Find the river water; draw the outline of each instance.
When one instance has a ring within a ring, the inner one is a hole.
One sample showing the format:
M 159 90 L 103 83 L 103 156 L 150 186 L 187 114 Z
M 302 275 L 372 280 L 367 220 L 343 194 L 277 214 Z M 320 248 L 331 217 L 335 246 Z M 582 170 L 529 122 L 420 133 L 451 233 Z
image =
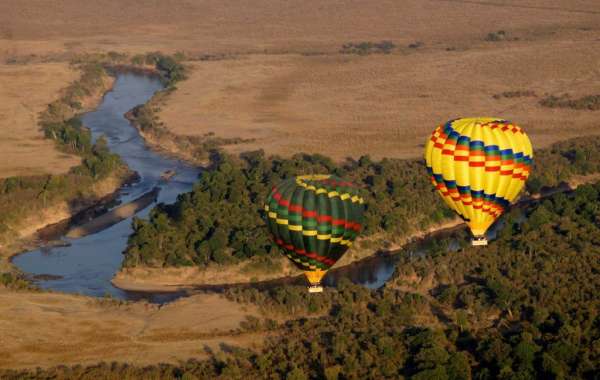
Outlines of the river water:
M 163 88 L 159 80 L 152 77 L 133 74 L 119 74 L 112 90 L 108 92 L 97 109 L 82 116 L 83 123 L 91 130 L 94 140 L 102 135 L 106 137 L 110 150 L 120 156 L 130 168 L 140 175 L 140 181 L 121 189 L 119 197 L 121 202 L 128 202 L 151 190 L 156 186 L 161 187 L 157 202 L 172 203 L 180 193 L 190 191 L 199 174 L 199 170 L 179 161 L 159 155 L 147 148 L 138 132 L 123 115 L 137 105 L 147 102 L 155 92 Z M 60 276 L 60 279 L 35 281 L 41 287 L 69 293 L 79 293 L 92 296 L 102 296 L 109 295 L 122 299 L 134 299 L 145 298 L 157 302 L 163 302 L 179 294 L 141 293 L 124 291 L 113 286 L 110 281 L 120 267 L 128 237 L 132 231 L 130 217 L 103 231 L 78 239 L 61 238 L 71 246 L 42 248 L 19 255 L 13 259 L 13 263 L 26 273 Z M 169 182 L 161 181 L 160 176 L 165 170 L 175 170 L 176 174 Z M 136 215 L 145 218 L 153 206 L 151 205 Z
M 120 189 L 119 200 L 124 203 L 129 202 L 157 186 L 161 188 L 157 202 L 174 203 L 178 194 L 190 191 L 199 174 L 199 170 L 179 161 L 162 156 L 148 149 L 138 132 L 123 115 L 137 105 L 144 103 L 163 87 L 156 78 L 134 74 L 119 74 L 112 91 L 107 93 L 99 107 L 94 111 L 83 115 L 82 122 L 91 129 L 94 140 L 104 134 L 111 152 L 119 154 L 129 167 L 140 175 L 140 181 Z M 189 294 L 185 291 L 168 293 L 124 291 L 113 286 L 110 281 L 120 267 L 128 237 L 132 232 L 130 217 L 104 230 L 76 240 L 58 236 L 69 246 L 41 248 L 18 255 L 13 259 L 13 263 L 25 272 L 34 275 L 50 275 L 35 281 L 40 287 L 68 293 L 76 293 L 99 297 L 109 295 L 120 299 L 133 300 L 144 299 L 161 304 Z M 325 286 L 334 286 L 342 278 L 348 278 L 353 282 L 373 289 L 381 287 L 394 273 L 396 260 L 393 255 L 381 254 L 329 272 L 324 281 Z M 407 246 L 402 254 L 421 255 L 430 250 L 429 245 L 443 236 L 450 239 L 444 249 L 457 250 L 460 242 L 468 241 L 465 234 L 457 238 L 450 232 Z M 161 181 L 160 176 L 165 170 L 175 170 L 177 174 L 169 182 Z M 220 286 L 200 286 L 197 290 L 223 290 Z M 138 217 L 146 218 L 153 204 L 137 214 Z M 268 283 L 290 282 L 289 278 Z M 300 276 L 291 282 L 304 283 Z

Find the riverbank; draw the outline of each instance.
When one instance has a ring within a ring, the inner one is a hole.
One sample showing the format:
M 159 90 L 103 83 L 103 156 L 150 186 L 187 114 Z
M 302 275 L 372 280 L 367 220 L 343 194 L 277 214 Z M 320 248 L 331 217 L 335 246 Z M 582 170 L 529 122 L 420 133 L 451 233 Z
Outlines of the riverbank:
M 20 224 L 22 225 L 18 230 L 16 235 L 4 245 L 0 245 L 0 257 L 8 259 L 26 250 L 32 249 L 39 246 L 43 239 L 38 235 L 47 229 L 60 224 L 66 224 L 75 216 L 86 211 L 114 201 L 118 195 L 118 191 L 124 184 L 132 181 L 136 176 L 128 170 L 123 169 L 98 182 L 93 184 L 89 191 L 88 196 L 69 200 L 64 200 L 50 206 L 25 217 Z
M 278 280 L 289 280 L 302 275 L 302 272 L 292 265 L 283 257 L 270 258 L 272 263 L 268 266 L 262 265 L 255 260 L 238 264 L 226 266 L 211 265 L 206 269 L 200 269 L 196 267 L 180 267 L 156 268 L 144 267 L 122 268 L 115 276 L 112 281 L 113 285 L 124 290 L 149 292 L 154 291 L 174 292 L 209 286 L 221 287 L 233 285 L 250 285 L 254 283 Z M 417 240 L 424 240 L 440 234 L 449 233 L 466 226 L 460 218 L 455 218 L 432 226 L 424 230 L 419 230 L 393 242 L 389 242 L 382 236 L 377 236 L 366 239 L 359 239 L 351 250 L 344 255 L 331 270 L 340 269 L 380 254 L 388 254 L 399 251 L 408 244 Z M 573 191 L 579 186 L 596 182 L 600 179 L 600 173 L 595 174 L 573 176 L 570 181 L 555 189 L 547 189 L 538 194 L 522 198 L 517 204 L 528 204 L 560 192 L 566 192 Z M 360 248 L 358 247 L 372 245 L 374 241 L 382 243 L 383 247 L 378 249 Z
M 25 250 L 39 245 L 39 240 L 36 235 L 37 231 L 66 221 L 85 210 L 114 200 L 117 192 L 124 184 L 131 181 L 134 175 L 126 167 L 122 166 L 105 178 L 95 182 L 84 193 L 78 193 L 76 197 L 65 199 L 46 205 L 41 209 L 32 209 L 30 213 L 24 216 L 14 225 L 9 227 L 14 233 L 4 238 L 4 242 L 0 244 L 0 269 L 5 270 L 11 269 L 7 259 L 20 253 Z M 115 80 L 114 76 L 102 76 L 98 87 L 80 100 L 80 115 L 89 112 L 99 105 L 105 94 L 112 90 Z
M 123 290 L 134 291 L 166 291 L 164 292 L 187 290 L 197 287 L 210 286 L 248 285 L 253 283 L 277 280 L 288 280 L 303 275 L 301 271 L 291 264 L 287 258 L 279 255 L 271 258 L 269 265 L 264 265 L 257 260 L 226 266 L 213 265 L 204 270 L 196 267 L 184 267 L 156 268 L 144 267 L 122 268 L 111 281 L 114 286 Z M 408 243 L 416 240 L 423 239 L 430 235 L 437 234 L 452 230 L 465 222 L 457 218 L 432 226 L 425 230 L 417 231 L 393 243 L 386 244 L 384 249 L 356 248 L 351 249 L 331 270 L 339 269 L 344 267 L 372 257 L 378 254 L 387 254 L 399 250 Z M 358 248 L 361 244 L 369 245 L 370 239 L 361 239 L 353 245 Z
M 99 232 L 112 226 L 134 215 L 156 201 L 161 188 L 155 187 L 150 191 L 130 202 L 119 206 L 99 216 L 94 218 L 88 222 L 74 226 L 64 235 L 69 238 L 80 238 L 95 233 Z
M 191 139 L 184 136 L 180 136 L 176 135 L 164 128 L 160 122 L 156 122 L 155 109 L 159 108 L 163 100 L 168 94 L 170 90 L 163 90 L 156 93 L 146 104 L 138 106 L 126 113 L 125 117 L 137 130 L 144 140 L 147 146 L 153 151 L 166 157 L 181 160 L 191 165 L 199 167 L 207 167 L 210 163 L 205 147 L 200 139 Z

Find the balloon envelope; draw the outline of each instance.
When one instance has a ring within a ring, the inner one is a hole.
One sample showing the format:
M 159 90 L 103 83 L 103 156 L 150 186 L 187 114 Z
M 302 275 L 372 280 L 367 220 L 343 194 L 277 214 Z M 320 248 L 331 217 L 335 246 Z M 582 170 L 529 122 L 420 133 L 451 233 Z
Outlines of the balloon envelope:
M 362 228 L 364 203 L 357 186 L 350 182 L 331 175 L 306 175 L 285 180 L 273 188 L 266 201 L 265 210 L 267 214 L 267 223 L 274 241 L 297 267 L 304 271 L 311 284 L 318 284 L 327 270 L 336 263 L 352 244 Z
M 436 128 L 426 144 L 425 157 L 427 168 L 432 182 L 446 203 L 466 221 L 475 237 L 484 236 L 485 232 L 517 197 L 529 175 L 533 156 L 532 146 L 528 137 L 522 129 L 509 121 L 496 118 L 463 118 L 450 121 Z

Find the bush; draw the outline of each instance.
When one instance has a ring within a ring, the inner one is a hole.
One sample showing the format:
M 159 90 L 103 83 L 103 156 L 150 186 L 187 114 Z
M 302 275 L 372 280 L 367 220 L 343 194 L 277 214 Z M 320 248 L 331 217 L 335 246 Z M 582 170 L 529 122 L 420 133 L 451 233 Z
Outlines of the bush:
M 343 45 L 340 51 L 343 54 L 355 54 L 359 55 L 380 54 L 389 54 L 397 47 L 394 43 L 390 41 L 385 40 L 377 43 L 373 42 L 350 42 Z

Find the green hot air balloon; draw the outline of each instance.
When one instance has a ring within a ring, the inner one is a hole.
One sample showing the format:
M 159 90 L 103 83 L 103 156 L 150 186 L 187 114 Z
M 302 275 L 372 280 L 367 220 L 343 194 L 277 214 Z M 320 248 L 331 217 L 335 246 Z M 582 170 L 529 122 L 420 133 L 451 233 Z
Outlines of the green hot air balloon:
M 310 284 L 309 292 L 322 292 L 320 281 L 326 273 L 341 257 L 349 248 L 361 230 L 363 221 L 364 201 L 360 195 L 358 187 L 352 183 L 332 175 L 305 175 L 285 180 L 273 188 L 266 201 L 265 210 L 267 214 L 267 222 L 274 241 L 294 264 L 304 272 Z

